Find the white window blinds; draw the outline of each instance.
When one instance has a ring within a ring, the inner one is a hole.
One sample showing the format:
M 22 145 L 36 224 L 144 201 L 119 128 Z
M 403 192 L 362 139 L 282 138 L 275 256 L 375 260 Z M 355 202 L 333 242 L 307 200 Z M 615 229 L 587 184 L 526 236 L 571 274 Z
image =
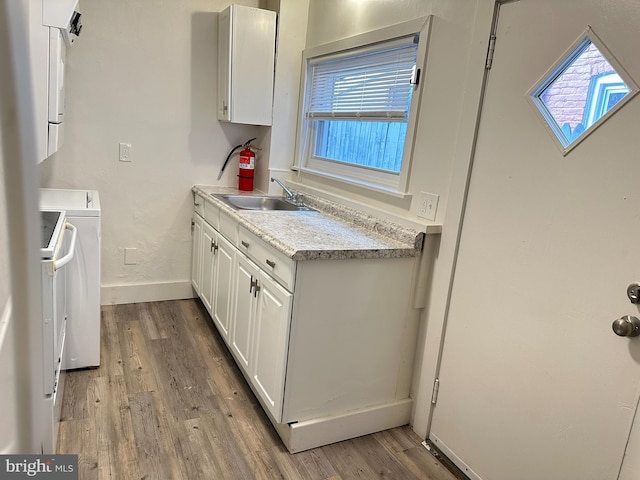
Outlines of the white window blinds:
M 417 44 L 412 36 L 377 45 L 348 51 L 338 54 L 314 58 L 309 61 L 310 87 L 306 113 L 308 119 L 359 119 L 393 121 L 405 121 L 408 116 L 416 65 Z

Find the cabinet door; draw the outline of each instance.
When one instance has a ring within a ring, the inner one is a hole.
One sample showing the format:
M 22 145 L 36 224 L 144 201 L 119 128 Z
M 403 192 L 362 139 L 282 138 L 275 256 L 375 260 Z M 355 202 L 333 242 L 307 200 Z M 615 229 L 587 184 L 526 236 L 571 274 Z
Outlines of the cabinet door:
M 218 120 L 236 123 L 259 125 L 272 125 L 272 115 L 275 49 L 276 12 L 242 5 L 232 5 L 219 14 L 218 37 Z
M 200 286 L 202 277 L 201 260 L 202 253 L 201 251 L 203 219 L 198 215 L 194 213 L 192 219 L 192 260 L 191 279 L 192 285 L 196 293 L 200 294 Z
M 230 65 L 231 57 L 231 9 L 230 7 L 219 13 L 218 28 L 218 91 L 217 100 L 218 104 L 217 111 L 219 120 L 226 121 L 230 121 L 230 81 L 231 69 Z
M 215 289 L 213 301 L 213 311 L 212 316 L 217 327 L 226 342 L 229 343 L 229 336 L 233 307 L 233 295 L 234 269 L 235 249 L 225 238 L 218 234 L 217 237 L 217 243 L 218 247 L 216 255 L 215 284 Z
M 255 314 L 255 310 L 257 294 L 257 286 L 259 271 L 257 267 L 246 257 L 240 253 L 236 253 L 235 269 L 234 276 L 235 298 L 234 307 L 234 317 L 231 329 L 231 349 L 241 367 L 245 372 L 249 372 L 251 348 L 251 341 L 253 321 Z
M 203 222 L 202 231 L 202 243 L 201 248 L 202 256 L 201 260 L 202 276 L 200 292 L 200 296 L 205 306 L 210 313 L 212 312 L 212 304 L 215 285 L 214 280 L 216 253 L 217 246 L 216 242 L 216 231 L 207 222 Z
M 282 420 L 282 406 L 289 337 L 289 329 L 293 295 L 282 287 L 262 271 L 259 278 L 260 290 L 258 294 L 254 332 L 254 344 L 251 362 L 251 380 L 267 408 L 278 423 Z

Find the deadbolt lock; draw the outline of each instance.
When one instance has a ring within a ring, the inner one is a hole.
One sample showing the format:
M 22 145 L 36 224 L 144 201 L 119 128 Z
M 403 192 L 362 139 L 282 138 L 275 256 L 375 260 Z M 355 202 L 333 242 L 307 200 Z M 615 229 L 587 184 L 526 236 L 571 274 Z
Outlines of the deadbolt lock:
M 627 295 L 632 304 L 636 304 L 640 303 L 640 283 L 636 282 L 629 285 L 627 289 Z

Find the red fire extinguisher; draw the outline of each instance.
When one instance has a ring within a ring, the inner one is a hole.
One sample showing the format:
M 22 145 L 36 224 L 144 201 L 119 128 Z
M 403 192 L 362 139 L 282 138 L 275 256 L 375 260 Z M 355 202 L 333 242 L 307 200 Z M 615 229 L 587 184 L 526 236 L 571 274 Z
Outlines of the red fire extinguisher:
M 243 149 L 239 155 L 239 174 L 238 189 L 242 191 L 253 191 L 254 187 L 255 158 L 255 154 L 251 149 L 251 144 L 245 144 Z

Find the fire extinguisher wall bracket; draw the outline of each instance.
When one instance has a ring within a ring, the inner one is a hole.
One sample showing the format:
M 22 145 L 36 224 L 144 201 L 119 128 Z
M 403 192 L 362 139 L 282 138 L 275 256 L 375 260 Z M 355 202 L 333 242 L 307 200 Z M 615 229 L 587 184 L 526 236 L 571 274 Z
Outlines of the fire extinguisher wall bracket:
M 250 145 L 245 144 L 244 149 L 240 152 L 238 182 L 238 189 L 242 191 L 254 191 L 254 186 L 255 158 L 255 153 L 251 150 Z

